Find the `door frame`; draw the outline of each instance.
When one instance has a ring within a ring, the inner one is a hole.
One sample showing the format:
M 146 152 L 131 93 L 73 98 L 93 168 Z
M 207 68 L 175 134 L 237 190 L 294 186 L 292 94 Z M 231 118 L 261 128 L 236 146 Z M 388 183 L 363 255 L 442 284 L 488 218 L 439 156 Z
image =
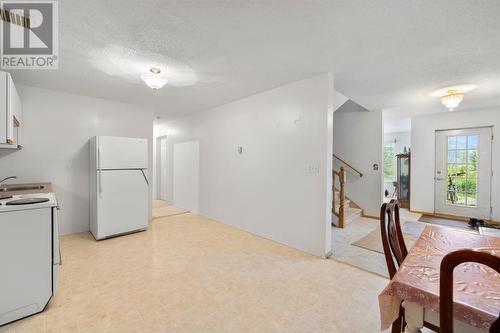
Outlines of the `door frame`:
M 494 163 L 493 158 L 493 151 L 494 129 L 494 125 L 487 125 L 485 126 L 476 126 L 455 128 L 439 129 L 434 129 L 434 165 L 433 176 L 434 184 L 433 188 L 434 192 L 433 194 L 434 198 L 434 214 L 439 215 L 454 216 L 458 218 L 465 216 L 442 213 L 437 213 L 437 202 L 438 198 L 436 194 L 436 190 L 437 182 L 436 178 L 437 170 L 437 132 L 456 131 L 464 130 L 485 129 L 491 129 L 490 150 L 490 171 L 491 169 L 489 186 L 488 190 L 489 194 L 489 207 L 488 220 L 491 220 L 493 212 L 492 213 L 493 202 L 492 193 L 493 167 Z
M 162 182 L 163 180 L 161 171 L 162 169 L 162 165 L 161 161 L 164 154 L 167 159 L 167 151 L 162 151 L 161 144 L 162 140 L 167 140 L 167 135 L 163 135 L 156 138 L 156 194 L 156 198 L 162 200 L 167 201 L 167 197 L 162 197 Z M 167 183 L 165 183 L 164 193 L 167 194 Z M 168 171 L 167 173 L 165 181 L 168 182 Z

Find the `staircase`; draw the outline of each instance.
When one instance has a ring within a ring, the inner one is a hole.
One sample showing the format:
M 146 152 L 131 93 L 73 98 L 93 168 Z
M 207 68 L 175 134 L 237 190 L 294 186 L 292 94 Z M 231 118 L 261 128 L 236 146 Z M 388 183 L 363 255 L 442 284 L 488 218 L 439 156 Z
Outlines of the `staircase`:
M 355 204 L 347 197 L 345 197 L 344 204 L 344 226 L 355 220 L 363 215 L 363 210 Z M 340 206 L 340 191 L 334 188 L 334 197 L 335 195 L 334 202 L 335 204 L 333 213 L 337 216 L 339 216 Z
M 339 171 L 333 170 L 333 192 L 332 213 L 338 217 L 338 227 L 341 228 L 363 215 L 363 210 L 345 195 L 346 172 L 343 165 L 341 166 Z M 343 160 L 334 154 L 333 157 L 339 160 L 343 164 L 350 168 L 362 177 L 363 174 Z M 337 189 L 337 179 L 339 186 Z

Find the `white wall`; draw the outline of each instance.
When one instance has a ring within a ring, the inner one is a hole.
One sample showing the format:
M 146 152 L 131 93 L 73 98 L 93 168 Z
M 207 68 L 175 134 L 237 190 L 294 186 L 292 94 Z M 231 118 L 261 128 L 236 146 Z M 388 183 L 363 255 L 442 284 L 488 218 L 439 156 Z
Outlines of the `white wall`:
M 395 143 L 395 150 L 396 154 L 399 154 L 404 152 L 404 150 L 405 146 L 408 150 L 409 149 L 411 144 L 411 132 L 409 131 L 407 132 L 406 132 L 384 133 L 384 144 L 385 144 Z
M 189 142 L 175 143 L 173 149 L 173 194 L 174 194 L 172 202 L 177 207 L 185 209 L 197 215 L 199 211 L 199 141 L 189 141 Z
M 364 175 L 361 177 L 346 166 L 345 168 L 347 172 L 346 195 L 364 210 L 364 214 L 372 216 L 378 216 L 383 197 L 382 149 L 383 143 L 383 128 L 382 111 L 372 111 L 368 112 L 334 112 L 334 132 L 333 149 L 334 153 L 360 171 Z M 334 169 L 339 170 L 341 164 L 335 159 Z M 373 164 L 379 164 L 379 170 L 373 170 Z
M 199 206 L 200 214 L 253 233 L 320 256 L 331 250 L 331 165 L 332 117 L 334 104 L 338 103 L 333 94 L 333 79 L 328 73 L 264 92 L 154 128 L 156 136 L 167 134 L 169 141 L 168 164 L 172 164 L 172 144 L 197 139 L 200 144 L 200 187 Z M 319 166 L 319 173 L 313 174 L 309 173 L 310 166 Z M 168 197 L 172 199 L 172 182 L 168 182 Z M 243 153 L 238 155 L 238 146 L 243 146 Z M 169 174 L 171 179 L 172 171 L 170 166 Z
M 493 220 L 500 220 L 500 185 L 498 174 L 500 171 L 500 147 L 499 143 L 500 135 L 500 108 L 478 109 L 477 110 L 448 112 L 412 117 L 412 132 L 411 140 L 412 144 L 411 181 L 411 209 L 417 211 L 430 212 L 434 212 L 434 181 L 435 159 L 435 131 L 438 130 L 468 128 L 486 126 L 494 126 L 493 130 L 495 138 L 493 142 L 493 169 L 492 190 Z
M 15 175 L 19 176 L 17 182 L 52 182 L 60 205 L 60 233 L 65 234 L 85 231 L 89 230 L 89 163 L 88 138 L 97 135 L 105 135 L 149 138 L 150 146 L 150 158 L 152 155 L 153 109 L 82 96 L 23 86 L 18 86 L 23 103 L 24 148 L 20 151 L 0 150 L 0 177 Z

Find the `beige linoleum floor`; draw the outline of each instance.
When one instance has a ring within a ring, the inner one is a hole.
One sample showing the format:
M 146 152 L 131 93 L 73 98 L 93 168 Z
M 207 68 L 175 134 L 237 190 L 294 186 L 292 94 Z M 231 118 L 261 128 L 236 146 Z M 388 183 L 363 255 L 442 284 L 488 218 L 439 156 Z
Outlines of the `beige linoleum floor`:
M 112 239 L 96 242 L 89 233 L 84 233 L 61 237 L 63 261 L 59 293 L 50 303 L 47 310 L 40 314 L 0 328 L 0 332 L 93 332 L 204 332 L 379 332 L 379 316 L 377 296 L 388 280 L 333 260 L 324 260 L 204 218 L 188 213 L 165 218 L 155 219 L 147 231 Z
M 182 209 L 169 204 L 167 202 L 160 200 L 153 200 L 153 205 L 152 218 L 154 219 L 158 218 L 165 217 L 187 213 L 187 210 Z

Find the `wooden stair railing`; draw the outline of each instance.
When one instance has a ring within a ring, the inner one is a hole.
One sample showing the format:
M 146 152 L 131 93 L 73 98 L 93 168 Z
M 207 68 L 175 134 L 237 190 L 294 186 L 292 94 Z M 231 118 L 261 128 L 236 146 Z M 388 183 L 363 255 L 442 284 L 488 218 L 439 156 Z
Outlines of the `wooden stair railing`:
M 348 163 L 346 161 L 335 154 L 333 154 L 333 157 L 343 164 L 350 168 L 352 170 L 361 177 L 363 177 L 363 173 L 362 173 L 357 169 Z
M 333 185 L 332 189 L 333 193 L 332 209 L 332 213 L 338 217 L 339 222 L 337 227 L 343 228 L 345 220 L 345 199 L 346 201 L 345 192 L 346 174 L 345 170 L 343 166 L 341 166 L 339 171 L 333 170 Z M 336 204 L 335 186 L 336 182 L 335 183 L 336 178 L 334 177 L 338 177 L 339 181 L 339 210 L 338 214 L 335 210 Z

